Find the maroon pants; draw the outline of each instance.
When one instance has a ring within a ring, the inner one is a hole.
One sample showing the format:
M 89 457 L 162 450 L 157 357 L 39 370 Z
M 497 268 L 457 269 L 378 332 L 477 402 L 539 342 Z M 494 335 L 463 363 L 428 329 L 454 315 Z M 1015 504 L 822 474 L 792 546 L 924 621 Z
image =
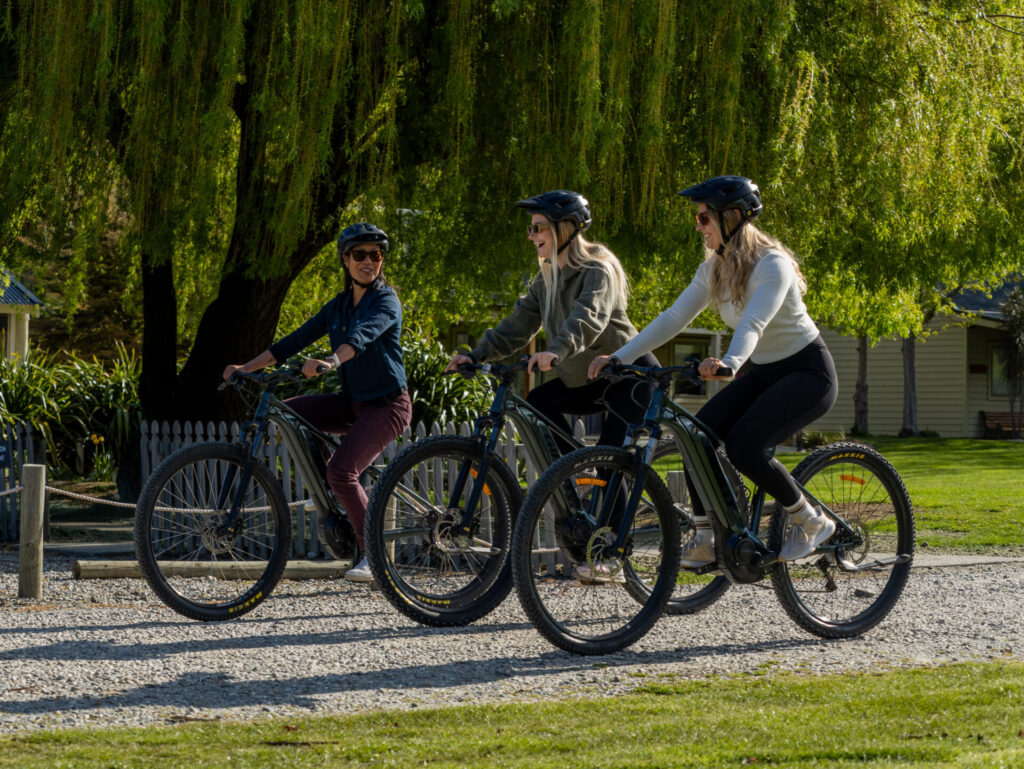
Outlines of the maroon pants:
M 344 435 L 338 447 L 328 462 L 326 473 L 327 481 L 347 515 L 355 531 L 360 550 L 364 550 L 363 530 L 368 499 L 365 491 L 359 481 L 359 477 L 388 444 L 403 432 L 410 422 L 412 410 L 410 397 L 406 392 L 387 405 L 376 405 L 354 402 L 346 396 L 338 394 L 319 394 L 294 397 L 284 402 L 314 425 L 325 432 Z

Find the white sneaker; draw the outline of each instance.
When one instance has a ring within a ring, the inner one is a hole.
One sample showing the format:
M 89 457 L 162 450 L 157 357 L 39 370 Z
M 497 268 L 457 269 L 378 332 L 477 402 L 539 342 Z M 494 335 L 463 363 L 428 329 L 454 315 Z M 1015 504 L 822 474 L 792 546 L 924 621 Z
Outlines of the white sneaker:
M 368 564 L 368 560 L 364 557 L 357 565 L 345 572 L 344 579 L 351 582 L 362 583 L 368 583 L 373 581 L 373 576 Z
M 789 531 L 779 554 L 779 561 L 793 561 L 804 557 L 812 553 L 819 545 L 830 537 L 835 532 L 835 522 L 830 518 L 811 505 L 807 504 L 802 509 L 789 514 Z
M 699 568 L 715 562 L 716 558 L 714 546 L 713 531 L 709 525 L 698 525 L 693 538 L 682 546 L 680 552 L 680 567 L 690 569 Z
M 615 583 L 624 584 L 625 580 L 621 564 L 613 560 L 598 562 L 592 569 L 588 564 L 577 564 L 574 568 L 574 574 L 577 579 L 583 582 Z

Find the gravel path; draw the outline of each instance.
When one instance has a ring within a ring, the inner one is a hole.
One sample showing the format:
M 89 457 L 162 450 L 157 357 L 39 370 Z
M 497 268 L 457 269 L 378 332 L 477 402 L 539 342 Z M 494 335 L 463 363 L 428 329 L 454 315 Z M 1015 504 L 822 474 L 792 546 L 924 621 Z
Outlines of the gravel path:
M 904 596 L 888 619 L 868 635 L 847 641 L 822 641 L 803 632 L 782 613 L 771 591 L 758 586 L 734 587 L 720 602 L 699 616 L 663 618 L 648 636 L 624 653 L 586 659 L 559 651 L 543 640 L 526 620 L 513 594 L 495 613 L 470 627 L 440 630 L 421 627 L 397 614 L 378 593 L 339 581 L 282 582 L 267 601 L 244 618 L 221 624 L 188 621 L 158 603 L 142 580 L 72 580 L 70 558 L 47 557 L 43 602 L 17 599 L 17 554 L 0 552 L 0 733 L 49 728 L 160 724 L 192 720 L 245 719 L 304 713 L 343 713 L 382 708 L 409 708 L 470 702 L 524 700 L 624 692 L 660 676 L 698 677 L 775 668 L 827 673 L 1009 657 L 1024 659 L 1024 563 L 1010 563 L 939 569 L 915 568 Z

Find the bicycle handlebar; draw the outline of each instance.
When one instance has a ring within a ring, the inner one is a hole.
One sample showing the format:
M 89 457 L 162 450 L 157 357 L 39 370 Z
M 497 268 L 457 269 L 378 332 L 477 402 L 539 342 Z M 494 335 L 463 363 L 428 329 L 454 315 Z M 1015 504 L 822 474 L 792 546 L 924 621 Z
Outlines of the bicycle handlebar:
M 517 372 L 526 370 L 529 358 L 525 355 L 522 359 L 510 365 L 505 365 L 494 363 L 466 363 L 458 365 L 453 373 L 457 373 L 467 378 L 472 378 L 478 371 L 491 376 L 498 380 L 509 379 Z
M 219 385 L 218 389 L 222 390 L 227 387 L 232 386 L 237 387 L 243 382 L 250 382 L 265 388 L 275 386 L 284 382 L 293 381 L 302 381 L 302 365 L 297 363 L 289 363 L 277 368 L 264 370 L 257 372 L 246 372 L 239 370 L 234 371 L 229 378 Z
M 680 366 L 659 367 L 655 366 L 640 366 L 614 361 L 609 362 L 601 372 L 608 376 L 616 376 L 633 375 L 649 379 L 655 379 L 670 378 L 674 375 L 680 375 L 696 381 L 703 381 L 700 377 L 698 372 L 700 361 L 692 360 Z M 716 372 L 716 376 L 731 377 L 733 373 L 732 367 L 720 366 Z

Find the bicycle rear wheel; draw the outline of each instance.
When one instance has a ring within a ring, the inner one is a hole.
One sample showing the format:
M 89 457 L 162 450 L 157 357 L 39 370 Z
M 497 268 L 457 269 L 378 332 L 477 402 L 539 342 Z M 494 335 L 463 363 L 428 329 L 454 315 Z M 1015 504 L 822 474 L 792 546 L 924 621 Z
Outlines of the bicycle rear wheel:
M 264 600 L 281 578 L 291 546 L 291 515 L 280 484 L 262 462 L 252 462 L 247 478 L 247 451 L 235 444 L 212 442 L 188 446 L 170 455 L 149 478 L 140 495 L 134 522 L 135 548 L 142 574 L 161 600 L 182 615 L 199 620 L 223 620 L 243 615 Z M 236 501 L 240 507 L 233 524 L 228 519 Z
M 366 554 L 373 574 L 385 597 L 402 613 L 420 623 L 433 626 L 462 626 L 488 614 L 510 593 L 512 583 L 507 555 L 515 519 L 521 500 L 521 490 L 513 473 L 499 457 L 491 457 L 471 523 L 472 533 L 466 534 L 458 530 L 469 494 L 479 474 L 484 449 L 479 441 L 463 437 L 439 436 L 415 442 L 390 461 L 373 488 L 367 510 L 365 529 Z M 454 505 L 450 495 L 462 469 L 469 470 L 460 501 Z
M 826 638 L 852 637 L 865 632 L 881 621 L 890 612 L 904 589 L 910 570 L 915 538 L 913 510 L 904 484 L 892 465 L 873 449 L 853 442 L 828 445 L 807 456 L 793 472 L 793 477 L 853 530 L 856 543 L 840 524 L 827 546 L 849 540 L 849 546 L 816 552 L 798 561 L 779 564 L 772 572 L 772 585 L 784 609 L 795 622 L 811 633 Z M 770 528 L 770 548 L 778 553 L 786 532 L 786 516 L 777 509 Z
M 624 501 L 636 482 L 634 455 L 623 448 L 596 447 L 578 449 L 555 462 L 535 483 L 524 502 L 513 538 L 512 555 L 513 577 L 522 606 L 540 633 L 558 647 L 577 654 L 605 654 L 625 648 L 646 634 L 660 616 L 671 593 L 679 566 L 679 521 L 668 490 L 655 472 L 647 472 L 641 501 L 634 513 L 629 535 L 622 554 L 609 551 L 615 537 L 614 526 L 597 529 L 594 519 L 609 493 Z M 616 479 L 622 480 L 616 492 Z

